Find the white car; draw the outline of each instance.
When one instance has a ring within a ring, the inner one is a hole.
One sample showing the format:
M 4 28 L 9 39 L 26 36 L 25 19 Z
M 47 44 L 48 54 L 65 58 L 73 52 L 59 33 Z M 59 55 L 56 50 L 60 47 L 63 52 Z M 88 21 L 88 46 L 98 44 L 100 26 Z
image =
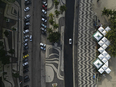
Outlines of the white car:
M 42 10 L 42 11 L 45 15 L 47 12 L 43 9 Z
M 40 47 L 42 50 L 46 50 L 46 44 L 40 43 Z
M 24 39 L 29 38 L 29 35 L 26 35 L 24 38 Z
M 72 44 L 72 40 L 73 39 L 69 38 L 69 44 Z
M 24 62 L 26 63 L 23 63 L 23 66 L 28 65 L 28 62 Z
M 25 39 L 24 42 L 27 42 L 28 40 L 29 39 Z
M 32 41 L 32 35 L 30 35 L 30 41 Z
M 25 43 L 24 42 L 24 46 L 27 46 L 29 44 Z
M 31 17 L 29 14 L 25 16 L 25 19 L 27 19 Z
M 47 20 L 43 18 L 42 19 L 43 22 L 47 22 Z
M 30 22 L 26 22 L 28 23 L 25 23 L 25 25 L 30 25 Z
M 28 31 L 30 30 L 26 30 L 22 32 L 25 34 L 30 32 Z
M 23 10 L 26 12 L 30 10 L 30 7 L 27 7 Z
M 47 6 L 47 3 L 44 1 L 41 2 L 46 6 Z

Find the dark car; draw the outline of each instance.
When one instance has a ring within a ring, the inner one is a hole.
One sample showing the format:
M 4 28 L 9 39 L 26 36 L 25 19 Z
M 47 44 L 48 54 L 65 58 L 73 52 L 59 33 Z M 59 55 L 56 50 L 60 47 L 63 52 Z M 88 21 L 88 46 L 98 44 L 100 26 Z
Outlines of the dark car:
M 28 79 L 24 79 L 24 83 L 28 82 L 29 81 L 30 81 L 29 77 Z
M 24 30 L 29 29 L 29 26 L 25 25 L 24 28 Z
M 30 70 L 26 69 L 25 69 L 24 68 L 23 73 L 26 73 Z
M 24 58 L 26 59 L 23 59 L 23 63 L 28 62 L 28 58 Z
M 25 87 L 29 87 L 29 85 L 25 85 L 27 86 L 23 86 Z
M 41 16 L 43 16 L 41 17 L 47 19 L 46 15 L 42 14 Z
M 24 80 L 29 78 L 29 76 L 27 74 L 25 77 L 24 75 Z
M 29 66 L 30 65 L 27 65 L 23 66 L 23 69 L 27 69 Z
M 28 50 L 29 48 L 30 47 L 26 46 L 25 45 L 24 50 Z
M 24 55 L 28 54 L 28 51 L 24 51 L 26 52 L 23 52 L 23 56 Z
M 29 22 L 31 20 L 29 19 L 25 19 L 24 22 Z
M 31 2 L 32 1 L 28 0 L 24 2 L 26 3 L 25 4 L 26 6 L 31 4 Z

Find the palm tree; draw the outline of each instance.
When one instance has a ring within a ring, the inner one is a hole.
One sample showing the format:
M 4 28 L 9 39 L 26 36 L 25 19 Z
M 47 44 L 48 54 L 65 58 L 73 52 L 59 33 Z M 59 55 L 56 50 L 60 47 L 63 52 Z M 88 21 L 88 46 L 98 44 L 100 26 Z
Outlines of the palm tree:
M 62 5 L 61 7 L 60 5 L 60 10 L 62 14 L 65 10 L 66 12 L 66 5 Z
M 50 13 L 49 15 L 50 19 L 53 19 L 54 15 L 55 14 Z
M 9 35 L 8 29 L 7 31 L 6 29 L 4 33 L 7 38 Z
M 54 23 L 53 25 L 54 29 L 56 29 L 60 26 L 58 24 Z
M 52 28 L 47 28 L 48 33 L 52 33 L 52 31 L 53 33 Z
M 60 3 L 56 0 L 54 0 L 55 7 L 57 8 L 59 4 Z
M 49 22 L 52 26 L 54 23 L 53 19 L 49 19 Z
M 60 11 L 56 10 L 55 11 L 56 17 L 58 17 L 60 13 Z

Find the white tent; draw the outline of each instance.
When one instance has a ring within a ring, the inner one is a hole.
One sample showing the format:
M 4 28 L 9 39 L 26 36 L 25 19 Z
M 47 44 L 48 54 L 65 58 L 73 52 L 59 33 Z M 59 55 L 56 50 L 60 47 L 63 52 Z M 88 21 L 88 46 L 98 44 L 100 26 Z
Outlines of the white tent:
M 105 58 L 103 58 L 102 61 L 103 63 L 107 63 L 105 62 L 109 61 Z
M 105 29 L 107 32 L 111 30 L 111 29 L 108 25 Z
M 104 28 L 102 26 L 97 29 L 102 33 L 104 30 Z
M 108 47 L 106 44 L 103 44 L 102 47 L 104 50 Z
M 108 60 L 105 64 L 108 68 Z
M 102 33 L 104 36 L 107 34 L 107 31 L 104 30 Z
M 104 43 L 101 39 L 98 43 L 101 47 Z
M 101 61 L 104 57 L 101 53 L 98 57 Z
M 98 50 L 101 54 L 104 50 L 101 46 Z
M 99 59 L 96 59 L 93 64 L 97 67 L 95 68 L 100 68 L 103 64 Z
M 108 67 L 108 66 L 104 64 L 102 67 L 102 69 L 106 70 Z
M 108 67 L 105 71 L 108 75 L 111 71 Z
M 105 57 L 108 61 L 111 57 L 108 53 Z
M 105 37 L 103 37 L 102 40 L 104 43 L 107 42 L 108 39 Z
M 110 41 L 108 40 L 104 43 L 108 46 L 110 45 Z
M 98 70 L 100 73 L 101 74 L 105 71 L 101 68 Z
M 98 30 L 93 36 L 98 42 L 103 36 Z
M 102 53 L 103 56 L 106 56 L 108 53 L 104 50 Z

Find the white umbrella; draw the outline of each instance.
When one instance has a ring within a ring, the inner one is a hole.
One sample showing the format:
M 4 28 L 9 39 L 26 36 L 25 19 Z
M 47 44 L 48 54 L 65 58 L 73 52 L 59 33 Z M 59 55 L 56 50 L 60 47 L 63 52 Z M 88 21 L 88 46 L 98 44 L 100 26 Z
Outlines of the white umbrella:
M 108 25 L 105 29 L 107 32 L 111 30 L 111 29 Z
M 103 63 L 107 63 L 105 62 L 109 61 L 105 58 L 103 58 L 102 61 Z
M 101 46 L 98 50 L 101 54 L 104 50 Z
M 103 56 L 106 56 L 108 53 L 104 50 L 102 53 Z
M 108 46 L 110 45 L 110 41 L 108 40 L 104 43 Z
M 108 60 L 105 64 L 108 68 Z
M 100 68 L 103 64 L 99 59 L 96 59 L 93 64 L 97 67 L 95 68 Z
M 108 67 L 108 66 L 104 64 L 102 67 L 102 69 L 106 70 Z
M 93 36 L 98 42 L 103 36 L 98 30 Z
M 102 33 L 104 30 L 104 28 L 102 26 L 97 29 Z
M 108 60 L 112 57 L 108 54 L 105 56 L 107 59 Z
M 104 50 L 108 47 L 106 44 L 103 44 L 102 47 Z
M 101 74 L 105 71 L 101 68 L 98 70 L 100 73 Z
M 101 47 L 104 43 L 101 39 L 98 43 Z
M 107 38 L 105 37 L 103 37 L 102 40 L 103 42 L 107 42 Z
M 108 75 L 111 71 L 108 67 L 105 71 Z
M 104 57 L 101 53 L 98 57 L 101 61 Z
M 108 33 L 104 30 L 102 33 L 104 36 Z

